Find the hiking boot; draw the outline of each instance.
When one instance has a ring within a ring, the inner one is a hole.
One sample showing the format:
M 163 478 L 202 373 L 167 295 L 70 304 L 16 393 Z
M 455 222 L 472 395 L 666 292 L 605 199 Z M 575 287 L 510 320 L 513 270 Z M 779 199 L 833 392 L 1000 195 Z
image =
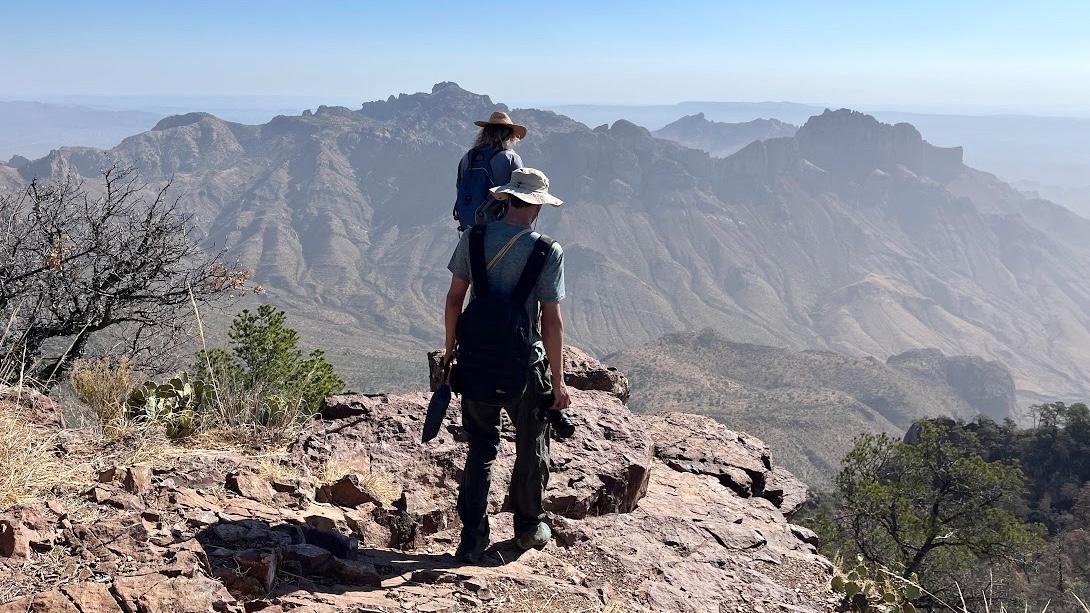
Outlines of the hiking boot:
M 455 555 L 455 559 L 460 562 L 468 564 L 475 564 L 481 561 L 488 547 L 487 542 L 483 545 L 470 545 L 464 542 L 459 545 Z
M 522 550 L 528 550 L 532 548 L 543 549 L 552 537 L 552 533 L 550 528 L 545 522 L 540 522 L 534 531 L 518 535 L 515 540 L 515 544 Z

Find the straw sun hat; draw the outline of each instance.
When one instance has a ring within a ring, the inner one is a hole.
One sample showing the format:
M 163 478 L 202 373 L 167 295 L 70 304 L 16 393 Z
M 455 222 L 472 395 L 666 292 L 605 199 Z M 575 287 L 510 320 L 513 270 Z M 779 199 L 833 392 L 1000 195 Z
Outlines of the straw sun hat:
M 525 138 L 527 131 L 526 127 L 513 122 L 507 113 L 501 111 L 497 111 L 492 113 L 488 120 L 479 120 L 474 122 L 477 127 L 485 127 L 489 125 L 505 126 L 511 128 L 516 136 L 520 139 Z

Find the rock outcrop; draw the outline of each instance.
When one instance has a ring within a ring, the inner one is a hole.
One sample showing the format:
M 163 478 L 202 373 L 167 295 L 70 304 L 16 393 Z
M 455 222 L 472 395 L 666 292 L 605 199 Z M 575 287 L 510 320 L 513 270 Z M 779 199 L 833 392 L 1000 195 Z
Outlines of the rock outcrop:
M 612 389 L 573 390 L 576 437 L 552 444 L 552 475 L 545 502 L 557 539 L 542 551 L 519 552 L 508 542 L 511 532 L 504 498 L 514 452 L 506 426 L 502 453 L 494 466 L 491 507 L 494 545 L 480 566 L 459 565 L 452 556 L 459 528 L 453 505 L 466 451 L 455 400 L 439 437 L 425 445 L 419 442 L 427 395 L 339 395 L 328 399 L 320 416 L 280 457 L 259 459 L 230 452 L 196 451 L 169 454 L 138 464 L 103 467 L 76 499 L 20 505 L 0 512 L 0 584 L 1 612 L 50 611 L 108 612 L 201 611 L 395 611 L 530 610 L 546 601 L 570 610 L 676 611 L 831 611 L 830 562 L 815 553 L 812 534 L 785 519 L 805 494 L 786 472 L 773 467 L 765 443 L 700 417 L 677 413 L 647 418 L 631 414 Z M 594 388 L 623 375 L 585 360 L 582 378 Z

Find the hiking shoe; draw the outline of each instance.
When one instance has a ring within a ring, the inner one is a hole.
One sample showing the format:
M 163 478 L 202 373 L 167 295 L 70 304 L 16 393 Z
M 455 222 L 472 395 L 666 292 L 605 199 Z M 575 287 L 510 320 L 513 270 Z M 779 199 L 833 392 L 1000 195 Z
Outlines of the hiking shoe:
M 533 532 L 525 533 L 516 537 L 515 542 L 518 547 L 523 550 L 528 550 L 532 548 L 543 549 L 552 537 L 552 533 L 550 527 L 545 523 L 541 521 Z
M 463 542 L 458 548 L 455 554 L 455 559 L 460 562 L 468 564 L 475 564 L 481 561 L 488 546 L 487 543 L 482 546 L 471 546 Z

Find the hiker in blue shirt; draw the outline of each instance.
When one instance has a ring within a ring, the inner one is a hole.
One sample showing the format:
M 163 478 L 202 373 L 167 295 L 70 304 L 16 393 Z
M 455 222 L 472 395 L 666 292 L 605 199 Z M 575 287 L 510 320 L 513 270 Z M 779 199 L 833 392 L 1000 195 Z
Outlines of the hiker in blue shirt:
M 492 466 L 500 447 L 501 411 L 507 410 L 515 427 L 516 457 L 509 493 L 514 517 L 515 544 L 523 549 L 543 548 L 552 537 L 542 502 L 549 477 L 549 441 L 551 436 L 570 437 L 573 426 L 562 411 L 571 403 L 564 381 L 563 332 L 560 302 L 565 297 L 563 251 L 559 244 L 531 229 L 543 205 L 560 206 L 561 200 L 548 192 L 548 178 L 535 168 L 515 169 L 508 184 L 491 189 L 496 198 L 511 205 L 505 219 L 486 225 L 477 225 L 463 234 L 447 268 L 453 274 L 445 305 L 446 356 L 456 355 L 452 387 L 462 395 L 462 422 L 468 438 L 469 448 L 458 498 L 458 513 L 463 525 L 456 559 L 469 563 L 477 562 L 490 544 L 487 506 Z M 472 299 L 463 312 L 465 297 L 472 288 Z
M 515 144 L 527 135 L 526 127 L 514 123 L 506 112 L 498 111 L 491 114 L 490 119 L 476 121 L 475 125 L 481 127 L 473 146 L 462 158 L 458 167 L 456 186 L 457 196 L 453 211 L 460 232 L 475 224 L 491 222 L 501 218 L 508 208 L 501 200 L 493 198 L 489 190 L 507 184 L 510 180 L 512 171 L 524 167 L 519 155 L 513 151 Z

